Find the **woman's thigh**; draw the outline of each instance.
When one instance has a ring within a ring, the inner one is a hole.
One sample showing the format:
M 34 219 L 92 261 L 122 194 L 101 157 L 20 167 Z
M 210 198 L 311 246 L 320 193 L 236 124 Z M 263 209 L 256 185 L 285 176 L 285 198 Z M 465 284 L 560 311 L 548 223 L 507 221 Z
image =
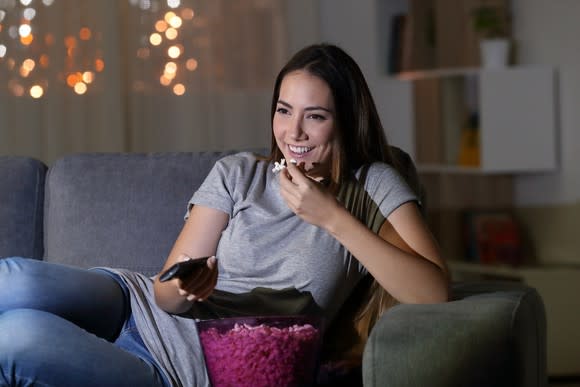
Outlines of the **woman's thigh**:
M 32 385 L 65 387 L 70 386 L 129 386 L 158 387 L 164 385 L 162 377 L 153 365 L 103 339 L 92 334 L 63 318 L 44 311 L 29 309 L 14 309 L 0 313 L 0 385 L 34 386 Z
M 23 258 L 6 258 L 0 260 L 0 313 L 15 309 L 34 309 L 48 312 L 64 318 L 89 331 L 109 340 L 114 340 L 118 334 L 126 318 L 128 307 L 128 300 L 119 283 L 110 276 L 102 272 L 84 269 L 58 264 Z

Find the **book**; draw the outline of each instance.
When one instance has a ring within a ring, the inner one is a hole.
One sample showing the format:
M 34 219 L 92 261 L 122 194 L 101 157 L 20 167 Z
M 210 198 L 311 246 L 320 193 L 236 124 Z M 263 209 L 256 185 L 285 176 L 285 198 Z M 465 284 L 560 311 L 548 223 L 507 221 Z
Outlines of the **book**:
M 464 242 L 466 260 L 483 264 L 504 264 L 514 266 L 522 264 L 524 259 L 521 229 L 514 216 L 508 211 L 493 211 L 472 211 L 466 212 L 464 220 Z

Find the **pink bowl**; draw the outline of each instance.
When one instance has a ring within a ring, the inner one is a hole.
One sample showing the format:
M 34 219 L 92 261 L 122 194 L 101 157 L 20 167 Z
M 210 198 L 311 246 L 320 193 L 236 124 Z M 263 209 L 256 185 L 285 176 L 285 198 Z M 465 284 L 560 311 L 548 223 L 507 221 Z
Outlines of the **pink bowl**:
M 313 384 L 317 372 L 322 335 L 320 318 L 309 316 L 263 316 L 261 317 L 239 317 L 200 321 L 197 325 L 210 381 L 214 387 L 258 387 L 307 386 Z

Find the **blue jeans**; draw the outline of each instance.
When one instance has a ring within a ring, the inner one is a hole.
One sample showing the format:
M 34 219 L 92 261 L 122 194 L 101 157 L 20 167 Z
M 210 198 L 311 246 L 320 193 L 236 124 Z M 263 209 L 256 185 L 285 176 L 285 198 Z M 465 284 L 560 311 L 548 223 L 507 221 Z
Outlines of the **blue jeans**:
M 129 297 L 124 285 L 115 280 L 114 275 L 98 270 L 88 270 L 23 258 L 0 259 L 0 386 L 100 386 L 131 386 L 156 387 L 169 386 L 141 340 L 131 315 Z

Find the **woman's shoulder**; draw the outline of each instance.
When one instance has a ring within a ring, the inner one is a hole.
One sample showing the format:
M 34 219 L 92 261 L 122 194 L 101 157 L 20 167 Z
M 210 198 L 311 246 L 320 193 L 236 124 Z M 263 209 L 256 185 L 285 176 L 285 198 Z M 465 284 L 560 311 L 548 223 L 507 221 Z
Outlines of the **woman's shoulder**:
M 381 192 L 389 191 L 394 192 L 398 191 L 405 192 L 414 192 L 407 180 L 395 166 L 384 162 L 374 162 L 360 169 L 366 169 L 365 186 L 368 191 L 383 191 Z M 357 174 L 360 179 L 362 174 L 360 170 Z
M 390 164 L 381 161 L 377 161 L 370 164 L 368 164 L 362 167 L 357 171 L 357 175 L 360 176 L 363 170 L 366 170 L 366 175 L 367 179 L 371 179 L 371 181 L 376 179 L 395 178 L 399 178 L 400 174 L 394 166 Z
M 236 153 L 230 154 L 223 157 L 217 161 L 215 167 L 220 174 L 227 176 L 231 179 L 243 179 L 258 175 L 263 175 L 265 171 L 267 171 L 270 163 L 266 158 L 258 153 L 250 151 L 243 151 Z
M 265 157 L 256 152 L 248 151 L 242 151 L 236 153 L 228 154 L 217 160 L 216 165 L 219 165 L 223 167 L 230 168 L 251 166 L 255 166 L 261 164 L 265 165 L 268 163 Z

